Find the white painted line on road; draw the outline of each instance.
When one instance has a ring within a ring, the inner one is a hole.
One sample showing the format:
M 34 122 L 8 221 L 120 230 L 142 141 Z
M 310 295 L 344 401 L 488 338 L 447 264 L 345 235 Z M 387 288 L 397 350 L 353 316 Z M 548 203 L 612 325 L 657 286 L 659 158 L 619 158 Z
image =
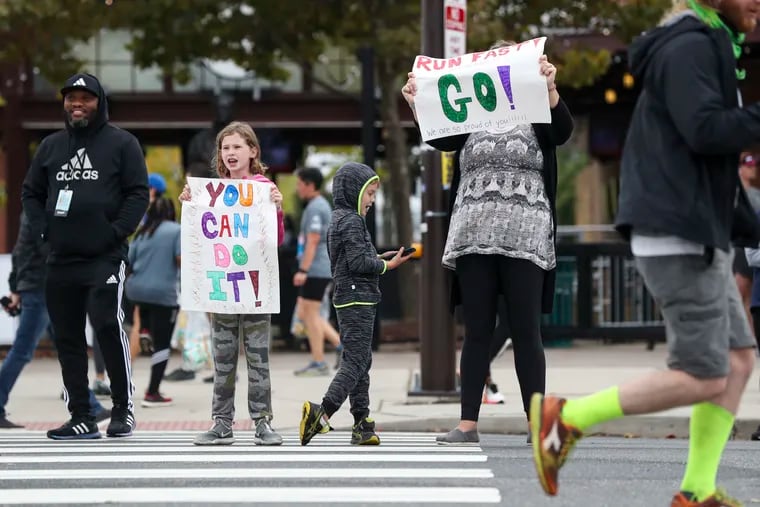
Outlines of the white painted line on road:
M 141 462 L 160 463 L 237 462 L 391 462 L 469 462 L 487 462 L 487 456 L 483 454 L 400 454 L 363 453 L 349 454 L 320 453 L 308 454 L 288 454 L 284 453 L 268 454 L 251 453 L 239 454 L 210 454 L 201 453 L 182 455 L 156 455 L 148 454 L 102 455 L 81 456 L 71 455 L 49 456 L 16 456 L 0 455 L 0 464 L 11 464 L 72 463 L 134 463 Z
M 158 438 L 194 436 L 206 430 L 144 430 L 142 431 L 138 428 L 135 432 L 135 437 Z M 435 436 L 440 434 L 435 432 L 405 432 L 383 431 L 377 430 L 378 434 L 387 438 L 404 439 L 413 439 L 434 440 Z M 0 440 L 7 438 L 19 438 L 39 437 L 46 438 L 46 431 L 28 430 L 0 429 Z M 325 435 L 320 435 L 320 438 L 327 438 L 344 435 L 351 435 L 351 431 L 339 430 L 335 430 Z M 285 438 L 289 438 L 298 439 L 298 434 L 292 430 L 287 431 L 280 434 Z M 247 429 L 243 429 L 233 426 L 233 431 L 253 432 L 255 428 Z M 210 421 L 208 428 L 213 425 Z
M 450 446 L 423 447 L 415 446 L 404 447 L 364 446 L 353 446 L 347 443 L 342 446 L 257 446 L 252 443 L 248 445 L 210 446 L 197 446 L 190 443 L 183 446 L 165 446 L 145 445 L 141 446 L 127 445 L 79 445 L 69 444 L 60 446 L 18 447 L 9 447 L 3 446 L 0 450 L 1 455 L 48 454 L 62 454 L 79 453 L 84 454 L 127 453 L 198 453 L 209 452 L 234 453 L 264 453 L 268 452 L 287 453 L 320 453 L 324 452 L 339 453 L 353 453 L 414 452 L 418 453 L 423 452 L 442 453 L 481 452 L 480 447 Z
M 197 431 L 185 434 L 156 432 L 144 433 L 137 433 L 133 436 L 126 439 L 132 441 L 138 440 L 155 441 L 184 441 L 191 440 L 204 431 Z M 387 433 L 377 432 L 383 442 L 392 442 L 405 443 L 409 442 L 430 443 L 435 443 L 435 438 L 438 434 L 427 434 L 424 436 L 416 436 L 398 435 L 391 433 Z M 5 430 L 0 430 L 0 443 L 4 442 L 19 441 L 49 441 L 45 434 L 34 435 L 28 434 L 17 434 L 13 435 L 5 434 Z M 351 432 L 331 432 L 326 435 L 317 435 L 318 441 L 343 440 L 350 440 L 351 436 Z M 298 435 L 286 434 L 281 434 L 285 441 L 291 441 L 295 442 L 299 440 Z M 234 429 L 233 433 L 243 435 L 253 435 L 254 430 L 242 430 Z
M 33 470 L 0 470 L 0 480 L 54 480 L 69 479 L 74 480 L 99 479 L 155 479 L 159 477 L 163 479 L 257 479 L 284 478 L 296 480 L 322 478 L 348 479 L 361 478 L 394 478 L 411 479 L 420 478 L 429 479 L 444 478 L 465 479 L 494 478 L 491 469 L 471 468 L 467 469 L 457 468 L 286 468 L 197 468 L 175 469 L 157 468 L 143 469 L 99 469 Z
M 322 504 L 358 502 L 415 503 L 501 503 L 500 491 L 495 488 L 463 487 L 366 487 L 321 488 L 317 487 L 289 488 L 257 488 L 128 488 L 72 489 L 12 489 L 2 491 L 2 504 L 28 504 L 32 498 L 34 504 L 95 504 L 127 501 L 131 503 L 175 503 L 182 502 L 205 503 L 255 502 L 260 503 L 318 503 Z

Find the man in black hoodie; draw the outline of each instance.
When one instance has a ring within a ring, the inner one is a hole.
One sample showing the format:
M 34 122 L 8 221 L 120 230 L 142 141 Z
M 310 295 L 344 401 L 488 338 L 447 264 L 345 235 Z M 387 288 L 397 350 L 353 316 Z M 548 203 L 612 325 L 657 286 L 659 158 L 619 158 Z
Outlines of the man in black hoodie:
M 736 170 L 741 150 L 760 141 L 760 103 L 743 105 L 737 84 L 746 74 L 737 64 L 745 34 L 754 31 L 760 11 L 760 0 L 683 0 L 664 24 L 639 38 L 631 47 L 629 61 L 642 90 L 634 112 L 622 160 L 619 211 L 616 222 L 618 230 L 630 240 L 637 267 L 662 312 L 666 324 L 669 353 L 667 369 L 574 401 L 537 394 L 532 398 L 530 419 L 537 470 L 544 490 L 554 496 L 558 489 L 558 474 L 576 440 L 593 425 L 627 415 L 651 413 L 681 406 L 693 406 L 688 460 L 680 490 L 672 499 L 671 507 L 714 507 L 742 505 L 715 487 L 722 452 L 731 433 L 744 388 L 754 366 L 755 344 L 731 271 L 731 244 L 758 246 L 760 226 L 754 216 Z
M 55 440 L 100 438 L 97 426 L 89 412 L 85 320 L 88 313 L 103 354 L 111 383 L 113 408 L 107 435 L 113 437 L 130 436 L 135 425 L 132 396 L 131 363 L 128 338 L 123 328 L 122 298 L 128 248 L 127 237 L 135 231 L 148 206 L 147 172 L 141 147 L 134 136 L 108 123 L 107 100 L 103 88 L 94 76 L 80 73 L 69 78 L 62 89 L 66 129 L 46 137 L 39 146 L 23 184 L 22 201 L 34 237 L 49 242 L 48 273 L 45 293 L 49 313 L 57 339 L 57 348 L 71 419 L 60 427 L 49 431 L 46 436 Z

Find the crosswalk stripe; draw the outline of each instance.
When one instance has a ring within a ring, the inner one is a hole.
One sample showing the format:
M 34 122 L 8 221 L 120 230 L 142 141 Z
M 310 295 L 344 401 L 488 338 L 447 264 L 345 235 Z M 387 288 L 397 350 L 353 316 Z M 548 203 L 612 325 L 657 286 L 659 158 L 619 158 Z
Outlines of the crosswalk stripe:
M 159 468 L 121 469 L 99 468 L 95 469 L 38 470 L 0 470 L 0 480 L 52 480 L 73 479 L 77 480 L 94 479 L 154 479 L 158 477 L 165 479 L 269 479 L 273 478 L 302 479 L 333 478 L 347 479 L 361 478 L 440 479 L 450 478 L 457 479 L 486 479 L 495 477 L 490 469 L 476 468 L 463 469 L 459 468 L 300 468 L 189 468 L 175 469 Z
M 159 440 L 180 440 L 189 438 L 193 438 L 203 431 L 141 432 L 137 429 L 132 439 Z M 435 442 L 435 435 L 428 434 L 420 435 L 398 434 L 390 432 L 377 432 L 383 441 L 395 441 L 404 442 L 408 441 L 429 442 Z M 0 430 L 0 442 L 12 440 L 33 440 L 41 438 L 46 439 L 46 432 L 27 431 L 19 432 L 12 430 Z M 350 438 L 351 431 L 331 431 L 329 433 L 315 437 L 321 440 L 338 439 Z M 253 429 L 233 429 L 234 434 L 253 434 Z M 297 435 L 290 432 L 288 433 L 281 433 L 283 438 L 297 440 Z
M 226 453 L 264 453 L 274 451 L 272 446 L 257 446 L 251 442 L 247 445 L 213 446 L 196 446 L 189 442 L 184 446 L 166 446 L 102 445 L 94 444 L 76 445 L 70 443 L 58 446 L 50 445 L 31 448 L 27 447 L 3 447 L 3 455 L 42 454 L 103 454 L 116 452 L 121 453 L 143 453 L 147 452 L 166 453 L 195 453 L 208 452 L 212 448 L 213 452 Z M 480 448 L 472 447 L 453 447 L 447 446 L 413 447 L 409 446 L 405 447 L 361 446 L 351 446 L 347 444 L 343 446 L 277 446 L 277 452 L 288 453 L 378 453 L 388 452 L 401 453 L 417 453 L 421 452 L 442 453 L 480 452 Z
M 242 502 L 249 503 L 254 500 L 258 503 L 270 502 L 275 503 L 292 503 L 297 502 L 326 504 L 332 502 L 414 502 L 437 503 L 497 503 L 502 500 L 498 489 L 482 487 L 440 487 L 436 488 L 416 487 L 340 487 L 336 488 L 304 487 L 270 488 L 210 487 L 208 488 L 153 488 L 35 489 L 33 497 L 27 489 L 11 489 L 2 491 L 2 502 L 6 505 L 29 503 L 30 497 L 34 499 L 34 504 L 58 504 L 65 498 L 67 503 L 104 503 L 127 501 L 131 503 L 165 503 L 190 502 L 197 503 Z
M 199 431 L 140 433 L 130 438 L 63 441 L 48 440 L 43 432 L 20 431 L 0 432 L 0 503 L 4 505 L 33 504 L 38 505 L 102 503 L 205 504 L 271 503 L 291 504 L 380 503 L 499 504 L 502 499 L 498 488 L 488 487 L 495 474 L 487 465 L 488 457 L 478 445 L 463 447 L 438 446 L 432 434 L 380 433 L 382 446 L 350 446 L 350 432 L 336 431 L 317 436 L 308 446 L 301 446 L 298 436 L 291 431 L 283 433 L 284 445 L 273 447 L 253 445 L 253 431 L 236 431 L 236 443 L 231 446 L 193 446 L 192 441 Z M 98 488 L 82 487 L 82 481 L 96 481 Z
M 346 454 L 317 453 L 311 454 L 289 454 L 276 452 L 272 454 L 208 454 L 204 453 L 183 455 L 151 455 L 153 454 L 71 456 L 67 455 L 45 456 L 10 456 L 3 454 L 0 458 L 0 463 L 9 464 L 36 463 L 136 463 L 143 462 L 158 463 L 162 462 L 181 463 L 210 462 L 226 463 L 235 462 L 384 462 L 487 462 L 487 456 L 475 454 L 392 454 L 368 453 Z

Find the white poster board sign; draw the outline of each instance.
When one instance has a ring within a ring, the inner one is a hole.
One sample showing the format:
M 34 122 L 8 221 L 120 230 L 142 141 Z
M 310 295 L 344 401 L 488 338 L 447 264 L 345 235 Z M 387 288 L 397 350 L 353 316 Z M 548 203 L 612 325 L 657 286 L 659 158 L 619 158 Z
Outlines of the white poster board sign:
M 187 178 L 192 200 L 183 202 L 181 228 L 181 306 L 183 310 L 231 314 L 279 313 L 280 307 L 276 207 L 270 196 L 271 184 L 249 180 L 225 180 L 201 178 Z
M 551 123 L 546 77 L 540 73 L 539 58 L 543 54 L 546 38 L 542 37 L 506 47 L 442 59 L 437 59 L 420 55 L 416 57 L 413 68 L 417 84 L 415 106 L 423 140 L 426 140 L 502 127 L 509 124 Z

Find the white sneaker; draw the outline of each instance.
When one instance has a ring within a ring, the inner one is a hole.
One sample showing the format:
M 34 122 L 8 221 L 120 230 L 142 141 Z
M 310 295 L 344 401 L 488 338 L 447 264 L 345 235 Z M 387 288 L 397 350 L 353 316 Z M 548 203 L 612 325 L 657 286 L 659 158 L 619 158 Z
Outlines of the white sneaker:
M 486 386 L 483 394 L 482 403 L 487 404 L 505 404 L 505 399 L 504 395 L 499 392 L 496 384 L 491 384 Z

